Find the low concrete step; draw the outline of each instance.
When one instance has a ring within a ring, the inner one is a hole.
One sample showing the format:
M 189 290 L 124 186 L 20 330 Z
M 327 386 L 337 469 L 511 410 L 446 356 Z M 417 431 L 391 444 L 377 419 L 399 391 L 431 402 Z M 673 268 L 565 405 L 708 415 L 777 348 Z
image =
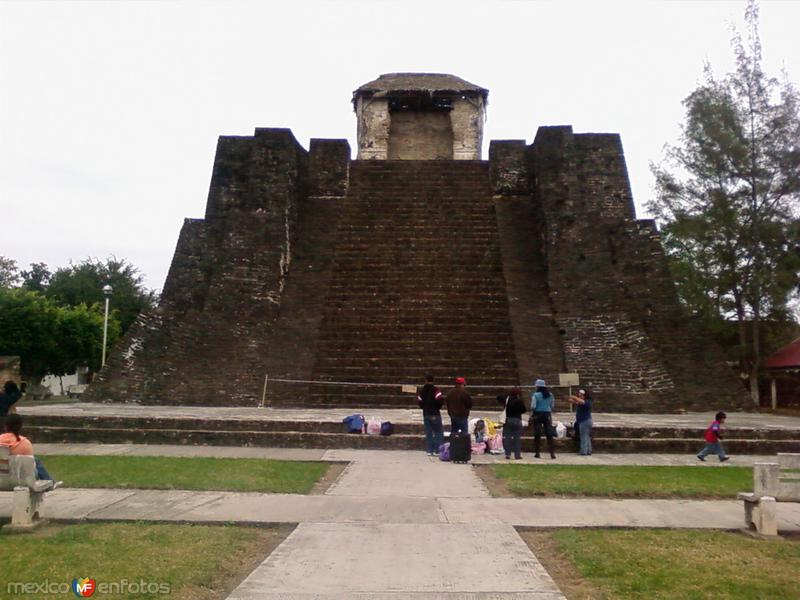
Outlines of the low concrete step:
M 43 426 L 25 427 L 31 436 L 40 442 L 89 443 L 129 443 L 248 446 L 277 447 L 390 449 L 404 450 L 424 448 L 424 435 L 401 433 L 390 436 L 302 431 L 288 431 L 173 429 L 87 428 Z M 593 443 L 594 453 L 610 452 L 633 453 L 697 453 L 702 446 L 701 442 L 681 438 L 669 439 L 594 438 Z M 730 440 L 726 445 L 726 451 L 731 454 L 774 454 L 778 452 L 800 452 L 800 440 L 742 440 Z M 574 443 L 572 439 L 555 439 L 556 452 L 574 452 Z M 533 451 L 533 440 L 527 433 L 523 438 L 523 451 L 529 452 Z M 545 452 L 546 444 L 543 439 L 541 448 Z

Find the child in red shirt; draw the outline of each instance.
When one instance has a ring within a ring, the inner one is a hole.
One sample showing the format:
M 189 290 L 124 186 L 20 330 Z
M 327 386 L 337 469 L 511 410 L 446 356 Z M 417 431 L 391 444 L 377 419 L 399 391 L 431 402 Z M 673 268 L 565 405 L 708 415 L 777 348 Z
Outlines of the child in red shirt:
M 726 413 L 721 411 L 715 415 L 715 419 L 706 430 L 704 436 L 706 443 L 705 447 L 698 453 L 697 458 L 701 461 L 705 461 L 705 457 L 709 454 L 714 453 L 718 455 L 720 462 L 725 462 L 730 458 L 726 455 L 721 442 L 721 429 L 726 419 Z

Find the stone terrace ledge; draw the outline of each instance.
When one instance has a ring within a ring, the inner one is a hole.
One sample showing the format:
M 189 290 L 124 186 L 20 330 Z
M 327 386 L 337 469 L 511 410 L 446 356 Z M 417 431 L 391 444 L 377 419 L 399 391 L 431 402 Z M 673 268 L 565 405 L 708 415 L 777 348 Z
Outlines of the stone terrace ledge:
M 76 402 L 69 403 L 19 407 L 18 412 L 23 415 L 39 416 L 158 418 L 217 419 L 252 421 L 287 421 L 340 422 L 345 417 L 354 413 L 361 413 L 368 417 L 374 416 L 397 423 L 422 424 L 422 413 L 418 408 L 398 409 L 376 408 L 290 408 L 157 406 L 151 405 Z M 713 419 L 715 412 L 694 412 L 683 414 L 647 414 L 607 413 L 593 412 L 594 427 L 640 427 L 705 428 Z M 758 429 L 800 431 L 800 417 L 754 413 L 730 412 L 725 425 L 726 429 Z M 571 424 L 574 415 L 566 412 L 555 412 L 553 418 Z M 473 417 L 498 417 L 500 412 L 495 411 L 473 410 Z M 445 424 L 447 430 L 447 418 L 444 414 Z

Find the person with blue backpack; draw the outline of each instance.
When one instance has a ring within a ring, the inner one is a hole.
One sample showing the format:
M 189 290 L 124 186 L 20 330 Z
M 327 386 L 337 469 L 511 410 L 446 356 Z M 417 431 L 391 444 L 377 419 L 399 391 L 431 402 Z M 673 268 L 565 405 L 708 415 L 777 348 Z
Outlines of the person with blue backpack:
M 543 428 L 547 441 L 547 445 L 552 459 L 557 459 L 554 451 L 552 419 L 552 412 L 554 408 L 555 399 L 553 395 L 546 386 L 546 382 L 541 379 L 537 379 L 534 384 L 535 390 L 531 398 L 531 409 L 532 415 L 531 420 L 533 424 L 534 432 L 534 442 L 535 458 L 540 458 L 540 441 Z

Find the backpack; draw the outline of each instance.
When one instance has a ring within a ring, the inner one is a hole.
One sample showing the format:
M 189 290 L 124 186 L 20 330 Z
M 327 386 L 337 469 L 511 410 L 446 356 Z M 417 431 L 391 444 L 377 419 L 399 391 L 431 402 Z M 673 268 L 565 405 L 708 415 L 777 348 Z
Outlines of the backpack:
M 440 446 L 439 453 L 439 459 L 442 461 L 450 461 L 450 451 L 449 453 L 450 443 L 445 443 Z
M 363 433 L 364 427 L 365 419 L 363 415 L 358 414 L 354 414 L 344 418 L 342 422 L 345 424 L 346 430 L 349 433 Z
M 388 421 L 381 423 L 380 431 L 380 435 L 388 436 L 394 433 L 394 427 L 392 423 Z

